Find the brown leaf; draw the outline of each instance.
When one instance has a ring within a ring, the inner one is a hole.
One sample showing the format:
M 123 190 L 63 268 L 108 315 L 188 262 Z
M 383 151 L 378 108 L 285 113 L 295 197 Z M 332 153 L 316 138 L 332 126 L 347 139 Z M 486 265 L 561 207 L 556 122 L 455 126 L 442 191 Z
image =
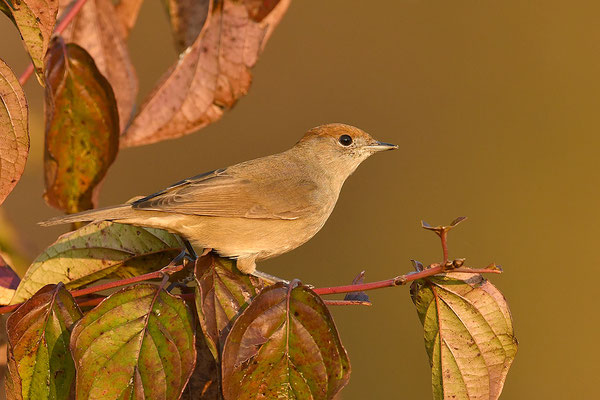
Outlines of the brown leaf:
M 211 5 L 211 0 L 162 0 L 165 6 L 169 15 L 174 35 L 176 48 L 178 52 L 182 52 L 188 47 L 192 45 L 200 33 L 206 21 Z
M 12 6 L 9 11 L 12 13 L 12 19 L 19 30 L 25 46 L 31 58 L 36 71 L 40 84 L 44 85 L 43 79 L 44 73 L 44 59 L 56 21 L 58 6 L 58 0 L 21 0 L 17 1 L 12 1 Z M 8 10 L 2 9 L 5 13 Z
M 122 131 L 131 117 L 135 104 L 138 88 L 138 82 L 134 67 L 131 61 L 126 43 L 126 33 L 116 14 L 115 8 L 110 0 L 88 0 L 70 24 L 62 34 L 65 42 L 73 42 L 84 48 L 94 60 L 98 69 L 110 83 L 116 99 L 119 112 L 120 130 Z
M 95 192 L 115 158 L 118 150 L 119 122 L 117 107 L 113 92 L 108 82 L 97 69 L 92 58 L 84 49 L 75 44 L 66 45 L 60 40 L 55 40 L 48 52 L 46 59 L 47 68 L 46 75 L 47 86 L 46 90 L 45 175 L 46 190 L 44 197 L 47 203 L 68 213 L 72 213 L 92 208 L 95 203 Z
M 28 115 L 28 107 L 24 92 L 12 70 L 0 59 L 0 203 L 1 205 L 18 182 L 24 170 L 29 150 Z
M 247 93 L 251 80 L 250 69 L 254 66 L 270 35 L 283 16 L 289 5 L 291 0 L 281 0 L 258 7 L 256 1 L 235 2 L 230 0 L 225 0 L 213 9 L 201 33 L 195 41 L 163 78 L 141 108 L 140 112 L 121 138 L 122 146 L 138 146 L 185 135 L 206 126 L 222 117 L 223 113 L 232 107 L 239 98 Z

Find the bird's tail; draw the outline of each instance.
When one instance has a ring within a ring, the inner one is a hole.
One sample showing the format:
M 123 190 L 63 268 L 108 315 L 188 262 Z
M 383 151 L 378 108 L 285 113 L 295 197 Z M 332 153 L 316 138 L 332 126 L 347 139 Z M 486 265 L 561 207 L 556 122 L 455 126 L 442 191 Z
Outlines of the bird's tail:
M 86 222 L 104 220 L 113 220 L 126 218 L 131 216 L 135 211 L 131 208 L 131 204 L 124 204 L 116 206 L 85 211 L 78 213 L 56 217 L 39 223 L 38 224 L 42 226 L 50 226 L 67 223 L 80 222 Z

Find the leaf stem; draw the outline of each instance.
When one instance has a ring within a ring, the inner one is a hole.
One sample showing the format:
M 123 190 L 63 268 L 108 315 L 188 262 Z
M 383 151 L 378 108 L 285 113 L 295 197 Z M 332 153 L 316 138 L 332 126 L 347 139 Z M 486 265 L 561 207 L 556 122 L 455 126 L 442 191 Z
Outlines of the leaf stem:
M 79 12 L 87 0 L 74 0 L 76 1 L 73 5 L 61 18 L 54 31 L 55 34 L 61 34 L 71 22 L 74 18 Z M 26 83 L 33 74 L 34 70 L 34 65 L 30 62 L 26 69 L 19 78 L 19 83 L 22 87 Z

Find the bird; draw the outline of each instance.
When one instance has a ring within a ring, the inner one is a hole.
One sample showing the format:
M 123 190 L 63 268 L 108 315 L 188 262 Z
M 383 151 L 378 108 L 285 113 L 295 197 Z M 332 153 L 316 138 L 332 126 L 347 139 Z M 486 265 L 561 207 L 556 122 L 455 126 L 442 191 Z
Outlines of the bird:
M 135 198 L 123 204 L 52 218 L 39 224 L 46 226 L 66 223 L 107 221 L 163 229 L 180 236 L 192 244 L 192 249 L 213 250 L 223 257 L 235 259 L 237 267 L 242 273 L 256 274 L 256 262 L 271 258 L 293 250 L 311 239 L 324 225 L 333 210 L 345 181 L 363 161 L 373 154 L 381 151 L 397 149 L 397 145 L 378 141 L 359 128 L 341 123 L 331 123 L 312 128 L 291 148 L 283 152 L 239 163 L 235 165 L 190 177 L 148 196 Z

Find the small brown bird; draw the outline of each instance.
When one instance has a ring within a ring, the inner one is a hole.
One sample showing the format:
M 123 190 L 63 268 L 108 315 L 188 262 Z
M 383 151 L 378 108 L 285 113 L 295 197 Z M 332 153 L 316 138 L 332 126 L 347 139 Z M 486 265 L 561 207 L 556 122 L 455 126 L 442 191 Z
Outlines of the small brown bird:
M 397 145 L 379 142 L 358 128 L 342 124 L 327 124 L 310 129 L 297 144 L 287 151 L 249 161 L 189 178 L 156 193 L 125 204 L 55 218 L 41 223 L 46 226 L 64 223 L 107 220 L 116 222 L 164 229 L 182 236 L 197 249 L 212 249 L 225 257 L 236 258 L 238 268 L 245 273 L 255 273 L 255 262 L 273 257 L 297 248 L 315 235 L 322 227 L 333 210 L 344 182 L 365 159 L 379 151 L 397 149 Z

